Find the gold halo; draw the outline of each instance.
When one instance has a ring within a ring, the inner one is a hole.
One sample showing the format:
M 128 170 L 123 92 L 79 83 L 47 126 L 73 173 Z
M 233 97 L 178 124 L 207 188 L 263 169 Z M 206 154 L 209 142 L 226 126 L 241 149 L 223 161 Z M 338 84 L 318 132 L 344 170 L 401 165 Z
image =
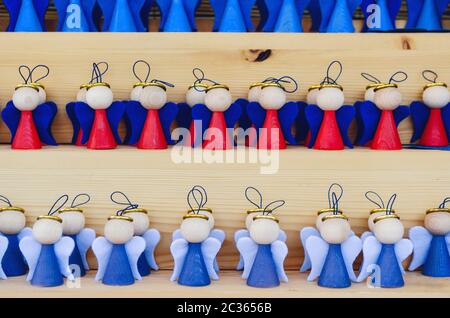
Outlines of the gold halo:
M 6 211 L 16 211 L 20 212 L 25 213 L 25 210 L 23 208 L 11 206 L 9 207 L 1 207 L 0 209 L 0 213 Z
M 183 220 L 193 218 L 197 218 L 207 220 L 209 220 L 209 217 L 205 215 L 200 214 L 190 213 L 191 214 L 187 214 L 183 216 Z
M 431 208 L 426 211 L 426 215 L 433 213 L 441 212 L 445 212 L 450 213 L 450 208 Z
M 256 82 L 254 83 L 249 86 L 249 90 L 256 87 L 260 87 L 266 84 L 267 83 L 261 82 Z
M 157 82 L 150 82 L 146 83 L 139 83 L 144 85 L 141 85 L 145 88 L 146 87 L 151 87 L 149 86 L 158 87 L 164 90 L 165 91 L 167 90 L 166 86 L 164 84 Z
M 30 84 L 35 86 L 39 88 L 43 88 L 41 89 L 45 90 L 45 86 L 43 84 L 39 83 L 32 82 L 31 84 L 30 82 Z
M 265 83 L 261 86 L 261 90 L 262 89 L 269 87 L 275 87 L 280 88 L 284 91 L 286 91 L 285 87 L 282 84 L 278 83 L 274 83 L 268 82 L 270 83 Z
M 80 89 L 84 89 L 82 88 L 86 89 L 92 84 L 81 84 L 80 87 Z
M 257 208 L 253 208 L 255 209 L 251 209 L 247 210 L 247 214 L 258 213 L 264 212 L 271 213 L 272 211 L 271 209 Z
M 336 210 L 332 208 L 326 208 L 328 209 L 323 209 L 318 211 L 317 214 L 319 216 L 324 213 L 334 212 Z M 343 214 L 343 213 L 340 209 L 338 212 L 339 214 Z
M 137 208 L 133 209 L 130 209 L 125 211 L 124 210 L 122 214 L 135 213 L 139 213 L 148 214 L 148 210 L 141 208 Z
M 254 217 L 253 216 L 253 221 L 260 219 L 263 220 L 271 220 L 277 222 L 275 223 L 279 223 L 279 221 L 276 217 L 269 215 L 258 215 Z
M 430 83 L 424 86 L 423 90 L 425 91 L 426 89 L 434 87 L 446 87 L 446 88 L 448 87 L 446 83 L 442 82 L 438 82 L 434 83 Z
M 337 84 L 321 84 L 320 88 L 318 89 L 329 88 L 337 88 L 341 90 L 342 91 L 344 90 L 342 86 Z
M 95 87 L 106 87 L 111 88 L 109 84 L 105 82 L 99 82 L 101 83 L 98 83 L 88 84 L 86 87 L 87 91 L 88 90 Z
M 114 215 L 109 217 L 108 216 L 108 221 L 113 220 L 121 220 L 131 222 L 133 222 L 133 219 L 131 217 L 123 216 Z
M 308 89 L 308 93 L 309 92 L 313 90 L 318 89 L 320 90 L 321 89 L 323 85 L 321 84 L 313 84 L 315 85 L 311 85 Z
M 376 88 L 382 84 L 380 83 L 370 83 L 372 84 L 368 84 L 366 87 L 366 90 L 373 88 Z
M 200 83 L 196 83 L 198 84 L 190 85 L 188 89 L 188 90 L 193 88 L 198 87 L 206 89 L 208 88 L 208 85 Z
M 390 88 L 398 88 L 398 85 L 394 83 L 388 83 L 390 84 L 385 83 L 381 83 L 373 90 L 376 92 L 383 89 Z
M 373 209 L 368 213 L 371 215 L 377 213 L 384 212 L 385 214 L 388 210 L 386 208 L 375 208 L 377 209 Z M 388 211 L 392 211 L 393 213 L 397 212 L 394 210 L 390 210 Z
M 198 208 L 196 209 L 190 209 L 186 212 L 189 214 L 193 213 L 197 211 L 201 211 L 208 212 L 212 214 L 213 212 L 211 208 L 205 207 L 203 207 L 199 209 Z
M 331 215 L 323 216 L 322 221 L 325 221 L 331 219 L 343 219 L 348 221 L 348 217 L 346 215 L 342 214 L 335 214 Z
M 388 219 L 395 219 L 393 218 L 400 220 L 400 217 L 396 214 L 387 214 L 389 215 L 384 215 L 377 217 L 372 221 L 375 223 L 376 223 L 383 220 Z
M 84 211 L 82 209 L 78 208 L 63 208 L 58 211 L 59 214 L 67 212 L 76 212 L 83 213 Z
M 133 87 L 133 88 L 140 87 L 144 87 L 149 83 L 145 82 L 138 82 L 134 84 Z
M 51 220 L 56 221 L 60 223 L 64 222 L 62 220 L 62 219 L 56 216 L 50 215 L 44 215 L 42 216 L 38 216 L 37 218 L 38 222 L 40 220 Z
M 229 91 L 229 87 L 227 85 L 219 84 L 213 84 L 215 85 L 211 85 L 206 88 L 206 92 L 208 92 L 214 89 L 218 89 L 221 88 L 225 89 Z
M 21 88 L 31 88 L 39 92 L 39 88 L 40 86 L 35 85 L 37 84 L 31 83 L 29 84 L 18 84 L 15 88 L 15 90 L 17 90 Z

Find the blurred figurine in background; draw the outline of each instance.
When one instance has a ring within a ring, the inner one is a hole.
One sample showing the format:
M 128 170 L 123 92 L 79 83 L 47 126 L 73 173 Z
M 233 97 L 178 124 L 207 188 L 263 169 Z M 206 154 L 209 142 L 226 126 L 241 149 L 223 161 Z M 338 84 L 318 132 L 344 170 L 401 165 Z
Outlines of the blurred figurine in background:
M 145 17 L 149 14 L 142 10 L 150 10 L 150 8 L 147 4 L 147 0 L 97 0 L 104 17 L 102 32 L 143 32 L 147 31 L 147 26 L 144 25 Z
M 310 0 L 319 2 L 320 12 L 320 24 L 319 31 L 323 33 L 351 33 L 356 31 L 353 24 L 353 16 L 356 10 L 361 4 L 361 0 Z
M 159 30 L 163 32 L 192 32 L 197 31 L 195 20 L 196 12 L 201 3 L 201 0 L 155 0 L 160 10 L 161 16 L 161 20 Z
M 98 31 L 97 25 L 99 21 L 95 21 L 97 16 L 96 12 L 98 12 L 99 8 L 96 0 L 53 0 L 58 14 L 58 23 L 56 31 L 67 32 L 94 32 Z
M 215 19 L 213 29 L 214 32 L 249 32 L 254 30 L 254 26 L 251 17 L 252 9 L 256 2 L 256 0 L 210 0 L 210 3 L 215 15 Z
M 396 30 L 396 22 L 397 16 L 401 8 L 402 4 L 402 0 L 362 0 L 361 5 L 361 9 L 364 16 L 364 23 L 362 31 L 365 32 L 388 32 Z
M 49 5 L 49 0 L 2 0 L 9 14 L 9 24 L 7 30 L 9 32 L 41 32 L 46 31 L 45 22 L 44 18 Z
M 406 24 L 405 29 L 412 29 L 422 31 L 443 31 L 442 21 L 442 17 L 446 10 L 450 2 L 449 0 L 408 0 L 406 1 L 408 12 L 408 19 Z
M 267 17 L 262 25 L 262 32 L 288 32 L 292 33 L 303 32 L 302 22 L 303 14 L 310 0 L 263 0 L 259 1 L 261 9 Z

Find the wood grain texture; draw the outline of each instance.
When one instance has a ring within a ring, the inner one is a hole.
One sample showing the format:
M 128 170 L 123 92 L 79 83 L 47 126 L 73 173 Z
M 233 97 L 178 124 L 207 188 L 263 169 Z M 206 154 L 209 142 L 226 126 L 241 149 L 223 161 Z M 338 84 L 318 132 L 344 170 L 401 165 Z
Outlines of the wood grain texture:
M 318 287 L 316 282 L 306 282 L 306 275 L 296 272 L 288 272 L 289 283 L 282 283 L 279 287 L 267 289 L 248 287 L 236 271 L 221 272 L 220 279 L 209 286 L 196 288 L 181 286 L 169 281 L 171 271 L 160 271 L 154 273 L 133 285 L 129 286 L 115 287 L 103 285 L 94 281 L 94 275 L 90 273 L 80 281 L 80 288 L 69 288 L 65 286 L 50 288 L 43 288 L 30 286 L 23 277 L 11 278 L 0 283 L 0 298 L 7 298 L 19 297 L 24 298 L 42 297 L 49 298 L 96 298 L 100 297 L 115 298 L 199 298 L 312 298 L 318 297 L 323 298 L 337 297 L 342 298 L 395 298 L 399 297 L 406 298 L 446 298 L 450 293 L 450 278 L 433 278 L 425 277 L 418 273 L 407 273 L 405 278 L 406 284 L 402 289 L 370 288 L 364 283 L 354 284 L 349 288 L 343 289 L 331 289 Z
M 219 254 L 219 263 L 223 269 L 233 269 L 238 259 L 238 254 L 233 241 L 233 232 L 244 227 L 245 211 L 252 206 L 244 197 L 244 191 L 247 186 L 255 186 L 261 190 L 267 203 L 279 199 L 286 199 L 286 206 L 277 211 L 281 228 L 287 232 L 289 252 L 285 267 L 297 270 L 304 256 L 298 236 L 301 228 L 314 225 L 317 210 L 328 207 L 327 191 L 330 184 L 337 181 L 346 189 L 340 206 L 350 218 L 354 232 L 360 234 L 366 230 L 368 213 L 374 206 L 364 198 L 364 193 L 369 190 L 378 191 L 385 199 L 393 193 L 398 193 L 396 208 L 406 228 L 421 224 L 426 208 L 435 207 L 449 194 L 449 152 L 408 150 L 389 152 L 360 149 L 332 152 L 310 150 L 299 148 L 290 148 L 279 153 L 279 171 L 274 174 L 261 174 L 260 167 L 268 165 L 248 162 L 242 163 L 174 163 L 171 149 L 162 151 L 142 151 L 126 147 L 110 151 L 91 151 L 70 146 L 65 146 L 34 151 L 12 151 L 6 146 L 0 146 L 2 193 L 11 199 L 13 203 L 26 209 L 28 224 L 33 224 L 37 216 L 45 214 L 56 199 L 62 194 L 67 193 L 72 196 L 78 193 L 85 192 L 92 194 L 92 201 L 86 208 L 87 226 L 95 229 L 98 235 L 102 234 L 105 220 L 119 208 L 109 200 L 110 193 L 117 190 L 127 193 L 131 200 L 150 210 L 151 225 L 162 233 L 162 240 L 156 251 L 158 263 L 165 269 L 172 269 L 172 258 L 169 251 L 172 232 L 179 227 L 182 217 L 187 210 L 186 194 L 194 184 L 204 185 L 208 191 L 208 206 L 213 208 L 217 227 L 226 231 L 227 238 Z M 96 267 L 95 259 L 91 255 L 89 260 L 92 266 Z
M 44 80 L 49 98 L 57 102 L 60 109 L 53 130 L 59 142 L 66 143 L 71 140 L 71 126 L 64 110 L 65 104 L 74 99 L 79 85 L 89 80 L 92 61 L 109 61 L 110 70 L 104 79 L 112 85 L 116 99 L 127 99 L 132 86 L 136 81 L 131 71 L 132 63 L 138 59 L 146 59 L 152 64 L 152 77 L 173 82 L 177 86 L 168 92 L 170 101 L 182 101 L 187 88 L 193 81 L 192 70 L 195 66 L 203 68 L 208 77 L 230 85 L 234 98 L 246 96 L 249 84 L 270 76 L 292 75 L 300 82 L 300 90 L 288 98 L 303 101 L 308 86 L 321 80 L 330 61 L 337 59 L 343 62 L 344 72 L 340 80 L 345 89 L 347 104 L 363 97 L 366 81 L 359 75 L 362 71 L 371 73 L 386 81 L 394 71 L 403 70 L 409 74 L 409 80 L 401 86 L 405 105 L 420 97 L 424 82 L 420 73 L 425 69 L 433 69 L 438 72 L 442 81 L 450 82 L 450 71 L 448 34 L 264 34 L 260 33 L 246 34 L 193 33 L 187 34 L 149 33 L 120 34 L 94 33 L 89 34 L 47 33 L 34 34 L 20 33 L 0 33 L 0 41 L 3 45 L 1 56 L 0 104 L 5 105 L 12 95 L 13 89 L 21 81 L 17 69 L 20 64 L 47 64 L 51 69 L 51 75 Z M 408 142 L 411 135 L 411 122 L 405 121 L 400 127 L 403 142 Z M 0 141 L 5 142 L 9 140 L 9 133 L 4 124 L 0 124 Z M 270 53 L 265 60 L 259 59 L 261 52 Z

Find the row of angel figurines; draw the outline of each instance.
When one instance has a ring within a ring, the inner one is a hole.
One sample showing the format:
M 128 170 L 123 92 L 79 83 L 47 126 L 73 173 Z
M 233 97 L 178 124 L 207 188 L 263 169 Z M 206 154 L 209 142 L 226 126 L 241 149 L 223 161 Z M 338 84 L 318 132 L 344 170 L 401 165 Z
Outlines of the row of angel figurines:
M 98 264 L 95 280 L 107 285 L 118 286 L 133 284 L 158 268 L 154 253 L 160 239 L 159 231 L 149 227 L 148 211 L 131 202 L 123 192 L 115 192 L 110 195 L 112 201 L 123 206 L 115 215 L 109 217 L 104 228 L 104 236 L 97 237 L 93 229 L 85 228 L 85 216 L 80 206 L 89 202 L 89 195 L 82 194 L 75 197 L 70 206 L 65 206 L 69 198 L 66 194 L 57 200 L 47 215 L 39 216 L 31 229 L 25 227 L 25 210 L 15 206 L 5 197 L 0 198 L 8 205 L 0 209 L 0 278 L 26 275 L 26 279 L 31 285 L 47 287 L 63 285 L 65 276 L 69 281 L 84 276 L 89 269 L 86 254 L 91 247 L 96 257 Z M 328 192 L 329 208 L 318 211 L 315 227 L 305 227 L 300 232 L 300 240 L 304 250 L 304 258 L 300 272 L 310 271 L 307 281 L 316 281 L 320 287 L 343 288 L 350 287 L 353 282 L 367 281 L 370 285 L 383 288 L 395 288 L 405 286 L 404 261 L 412 254 L 412 259 L 408 269 L 412 271 L 420 267 L 423 274 L 430 277 L 450 277 L 450 208 L 445 207 L 450 198 L 446 198 L 438 207 L 427 210 L 423 226 L 414 226 L 409 231 L 409 239 L 404 238 L 404 227 L 393 207 L 396 197 L 395 193 L 386 204 L 379 195 L 372 191 L 366 192 L 366 198 L 377 206 L 370 213 L 368 220 L 369 230 L 358 237 L 352 230 L 348 218 L 339 207 L 343 191 L 340 185 L 332 184 Z M 234 240 L 240 257 L 237 267 L 248 286 L 265 288 L 279 286 L 281 282 L 289 282 L 284 268 L 284 262 L 288 252 L 286 233 L 280 228 L 279 220 L 273 213 L 285 204 L 285 200 L 278 200 L 265 205 L 261 194 L 256 188 L 248 187 L 245 191 L 245 197 L 256 207 L 248 209 L 244 228 L 234 233 Z M 225 231 L 216 228 L 212 209 L 207 207 L 207 193 L 203 187 L 196 185 L 188 193 L 187 200 L 189 209 L 182 219 L 180 228 L 173 232 L 170 249 L 174 262 L 174 269 L 170 280 L 185 286 L 206 286 L 219 279 L 219 268 L 217 256 L 225 239 Z M 355 260 L 361 252 L 363 260 L 357 275 Z
M 260 22 L 256 29 L 263 32 L 303 32 L 302 19 L 305 11 L 309 12 L 312 22 L 311 31 L 328 33 L 337 32 L 355 32 L 353 17 L 357 9 L 361 8 L 364 18 L 363 32 L 391 32 L 397 30 L 396 21 L 402 6 L 402 0 L 208 0 L 214 12 L 215 19 L 212 31 L 219 32 L 254 32 L 254 6 L 260 12 Z M 150 12 L 154 6 L 158 6 L 161 16 L 159 30 L 163 32 L 197 32 L 196 13 L 203 0 L 53 0 L 58 14 L 58 24 L 56 30 L 63 32 L 95 32 L 101 29 L 104 32 L 148 32 Z M 45 15 L 51 0 L 2 0 L 11 17 L 7 32 L 41 32 L 46 30 Z M 413 31 L 443 31 L 442 18 L 450 2 L 449 0 L 406 0 L 408 15 L 407 23 L 404 30 Z

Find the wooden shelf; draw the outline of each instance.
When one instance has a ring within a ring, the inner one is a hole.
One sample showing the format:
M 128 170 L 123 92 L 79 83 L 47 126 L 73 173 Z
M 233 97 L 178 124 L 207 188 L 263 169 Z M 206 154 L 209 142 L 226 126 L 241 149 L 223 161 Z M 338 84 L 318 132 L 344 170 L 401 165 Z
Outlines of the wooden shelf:
M 432 298 L 447 297 L 450 293 L 450 278 L 438 279 L 425 277 L 418 273 L 407 273 L 405 280 L 406 284 L 404 288 L 392 289 L 370 288 L 364 283 L 354 284 L 348 289 L 331 289 L 318 287 L 316 282 L 306 282 L 307 275 L 296 272 L 288 272 L 289 283 L 282 283 L 278 288 L 262 289 L 248 287 L 237 271 L 225 271 L 220 274 L 220 280 L 213 283 L 209 286 L 192 288 L 179 285 L 169 281 L 171 271 L 158 271 L 131 286 L 114 287 L 95 282 L 93 272 L 80 280 L 80 288 L 69 288 L 65 286 L 50 288 L 42 288 L 29 285 L 23 277 L 11 278 L 5 281 L 1 281 L 0 288 L 0 298 L 7 298 L 16 297 L 73 298 L 84 297 L 89 298 L 93 297 L 124 298 L 130 297 L 145 298 L 155 297 L 160 298 L 213 298 L 217 297 L 224 298 L 305 298 L 323 297 L 362 298 L 391 298 L 400 297 L 405 298 L 428 297 Z

